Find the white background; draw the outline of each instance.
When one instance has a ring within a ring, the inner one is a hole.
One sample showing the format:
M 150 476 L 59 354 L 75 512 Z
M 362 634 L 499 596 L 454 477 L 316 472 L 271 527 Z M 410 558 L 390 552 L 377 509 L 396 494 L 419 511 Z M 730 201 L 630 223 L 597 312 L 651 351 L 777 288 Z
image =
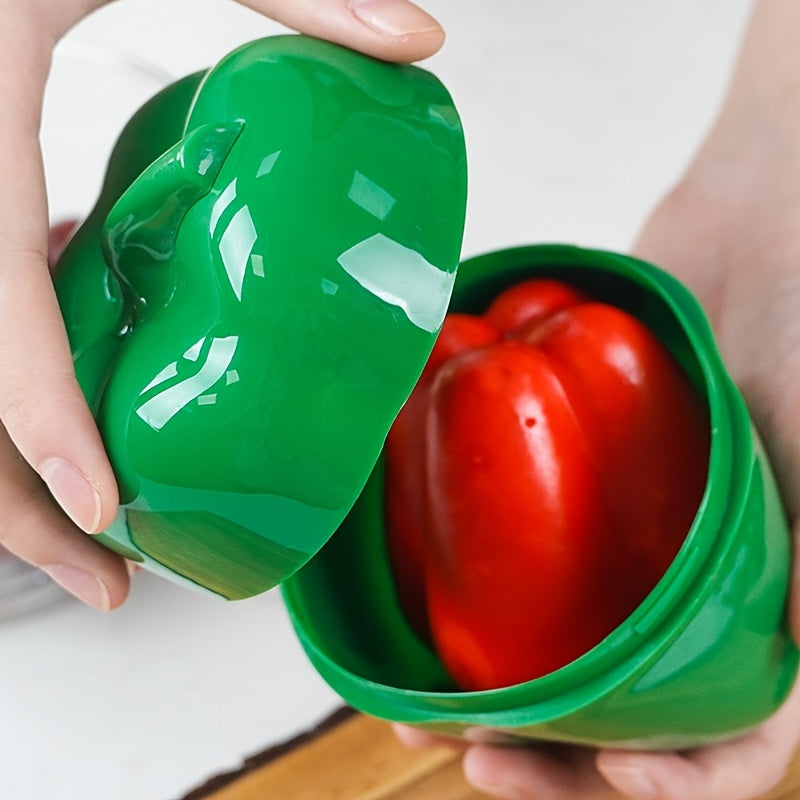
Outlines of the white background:
M 625 250 L 651 207 L 679 175 L 719 103 L 750 4 L 740 0 L 431 0 L 426 6 L 445 23 L 449 36 L 443 52 L 426 63 L 448 86 L 460 110 L 467 135 L 470 170 L 470 194 L 464 255 L 526 242 L 561 241 Z M 5 800 L 172 800 L 219 771 L 236 767 L 242 758 L 320 719 L 339 702 L 308 665 L 292 635 L 278 593 L 234 604 L 211 600 L 148 575 L 138 575 L 129 600 L 121 610 L 104 615 L 69 600 L 41 613 L 0 624 L 0 799 Z M 176 76 L 203 68 L 243 41 L 282 30 L 253 13 L 225 0 L 128 0 L 111 4 L 80 25 L 69 39 L 132 54 Z M 97 149 L 80 156 L 82 118 L 61 117 L 47 122 L 48 150 L 58 138 L 76 175 L 100 168 Z M 82 188 L 51 159 L 53 187 L 65 181 L 79 194 Z

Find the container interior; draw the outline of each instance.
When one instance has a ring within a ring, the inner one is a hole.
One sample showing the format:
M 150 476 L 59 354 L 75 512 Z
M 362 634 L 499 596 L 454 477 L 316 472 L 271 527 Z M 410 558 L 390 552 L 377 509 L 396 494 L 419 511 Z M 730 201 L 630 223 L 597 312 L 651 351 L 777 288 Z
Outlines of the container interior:
M 371 682 L 399 689 L 426 692 L 457 691 L 436 655 L 413 631 L 400 608 L 388 560 L 383 519 L 383 463 L 380 459 L 352 512 L 319 554 L 285 585 L 296 624 L 320 651 L 338 667 Z M 592 253 L 588 266 L 586 252 L 565 246 L 514 249 L 473 259 L 461 265 L 451 306 L 453 310 L 479 314 L 493 297 L 508 286 L 533 275 L 555 277 L 577 285 L 598 299 L 624 309 L 644 322 L 673 353 L 701 394 L 708 398 L 705 373 L 695 354 L 697 348 L 671 306 L 653 287 L 646 273 L 641 275 L 626 260 L 611 254 Z M 547 680 L 570 666 L 537 680 Z M 602 643 L 589 652 L 598 656 Z

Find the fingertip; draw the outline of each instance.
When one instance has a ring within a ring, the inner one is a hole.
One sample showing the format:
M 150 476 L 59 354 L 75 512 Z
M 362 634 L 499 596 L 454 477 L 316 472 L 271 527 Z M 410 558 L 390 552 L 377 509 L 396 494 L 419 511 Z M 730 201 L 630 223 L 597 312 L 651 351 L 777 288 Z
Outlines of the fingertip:
M 544 796 L 548 797 L 563 796 L 562 790 L 574 790 L 575 795 L 579 794 L 578 779 L 573 782 L 568 780 L 561 767 L 552 764 L 533 749 L 476 744 L 467 749 L 462 761 L 462 768 L 465 778 L 473 787 L 494 797 L 515 800 L 521 798 Z
M 496 793 L 503 790 L 502 772 L 498 775 L 497 762 L 492 748 L 481 745 L 476 745 L 471 747 L 465 752 L 462 763 L 463 772 L 466 779 L 470 784 L 479 790 Z
M 656 800 L 659 796 L 656 786 L 646 767 L 636 757 L 626 753 L 618 753 L 608 751 L 599 753 L 596 764 L 599 772 L 612 788 L 630 800 Z
M 416 749 L 439 746 L 440 747 L 459 748 L 463 747 L 463 743 L 459 740 L 433 734 L 412 726 L 393 722 L 391 726 L 395 735 L 402 744 L 410 748 Z
M 96 468 L 107 479 L 102 482 L 91 477 L 69 460 L 61 457 L 50 457 L 39 466 L 39 473 L 54 499 L 75 525 L 88 534 L 96 534 L 108 528 L 116 516 L 118 504 L 118 490 L 112 475 L 111 481 L 105 475 L 106 470 Z
M 106 612 L 118 608 L 125 600 L 129 592 L 129 578 L 126 571 L 123 573 L 113 568 L 98 574 L 78 566 L 66 563 L 42 564 L 41 569 L 56 583 L 66 591 L 93 608 Z
M 436 19 L 415 4 L 405 0 L 350 0 L 349 10 L 358 21 L 377 34 L 384 40 L 377 56 L 387 60 L 400 61 L 415 61 L 429 57 L 441 49 L 445 39 L 445 32 Z
M 109 598 L 107 610 L 112 611 L 121 606 L 126 600 L 130 592 L 130 576 L 126 574 L 124 577 L 121 577 L 108 587 L 108 596 Z
M 128 598 L 131 586 L 131 574 L 128 568 L 128 562 L 124 559 L 109 551 L 109 555 L 113 556 L 112 560 L 104 560 L 103 564 L 96 573 L 98 579 L 107 589 L 107 607 L 102 610 L 111 611 L 121 606 Z
M 517 746 L 478 744 L 468 749 L 463 760 L 463 770 L 466 778 L 474 787 L 496 797 L 512 799 L 541 797 L 550 800 L 564 800 L 575 797 L 608 797 L 608 787 L 596 770 L 594 750 L 587 748 L 542 743 L 537 746 Z
M 445 39 L 444 30 L 435 18 L 409 0 L 299 0 L 280 2 L 276 0 L 239 0 L 244 4 L 299 32 L 331 41 L 381 60 L 404 63 L 420 60 L 431 56 L 441 48 Z
M 87 533 L 94 534 L 101 533 L 111 526 L 116 518 L 119 511 L 119 492 L 116 482 L 112 476 L 112 480 L 105 485 L 100 491 L 100 508 L 95 527 Z
M 131 586 L 131 576 L 125 560 L 114 555 L 113 561 L 105 563 L 103 567 L 97 572 L 97 578 L 103 585 L 107 592 L 107 607 L 101 610 L 113 611 L 122 605 L 128 598 Z
M 397 723 L 392 723 L 391 727 L 397 739 L 405 746 L 411 748 L 419 748 L 427 746 L 430 742 L 430 737 L 420 730 L 413 727 Z
M 432 56 L 442 48 L 445 40 L 445 34 L 442 28 L 394 38 L 387 41 L 377 57 L 383 60 L 398 63 L 408 63 L 420 61 Z
M 99 489 L 96 483 L 90 479 L 77 467 L 66 459 L 59 457 L 50 457 L 41 464 L 38 472 L 47 485 L 52 496 L 67 515 L 80 529 L 87 533 L 94 533 L 98 531 L 102 516 L 102 504 Z

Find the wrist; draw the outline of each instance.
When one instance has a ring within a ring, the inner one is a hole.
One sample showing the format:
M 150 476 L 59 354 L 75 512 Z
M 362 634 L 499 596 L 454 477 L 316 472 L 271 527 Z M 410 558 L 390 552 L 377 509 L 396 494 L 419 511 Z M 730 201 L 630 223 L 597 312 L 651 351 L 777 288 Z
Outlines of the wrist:
M 800 49 L 796 46 L 800 32 L 800 4 L 789 0 L 758 0 L 754 8 L 725 99 L 715 122 L 687 171 L 684 181 L 695 190 L 725 204 L 747 202 L 750 197 L 766 191 L 775 202 L 775 189 L 787 192 L 794 198 L 794 187 L 800 187 Z

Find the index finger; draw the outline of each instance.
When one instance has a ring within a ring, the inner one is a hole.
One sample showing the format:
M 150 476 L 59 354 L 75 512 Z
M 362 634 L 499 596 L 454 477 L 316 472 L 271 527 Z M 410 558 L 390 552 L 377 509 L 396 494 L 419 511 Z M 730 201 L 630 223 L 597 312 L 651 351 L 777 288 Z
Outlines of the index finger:
M 295 30 L 338 43 L 380 59 L 398 62 L 409 62 L 426 58 L 440 49 L 444 40 L 444 30 L 432 16 L 408 0 L 239 0 L 245 5 Z

